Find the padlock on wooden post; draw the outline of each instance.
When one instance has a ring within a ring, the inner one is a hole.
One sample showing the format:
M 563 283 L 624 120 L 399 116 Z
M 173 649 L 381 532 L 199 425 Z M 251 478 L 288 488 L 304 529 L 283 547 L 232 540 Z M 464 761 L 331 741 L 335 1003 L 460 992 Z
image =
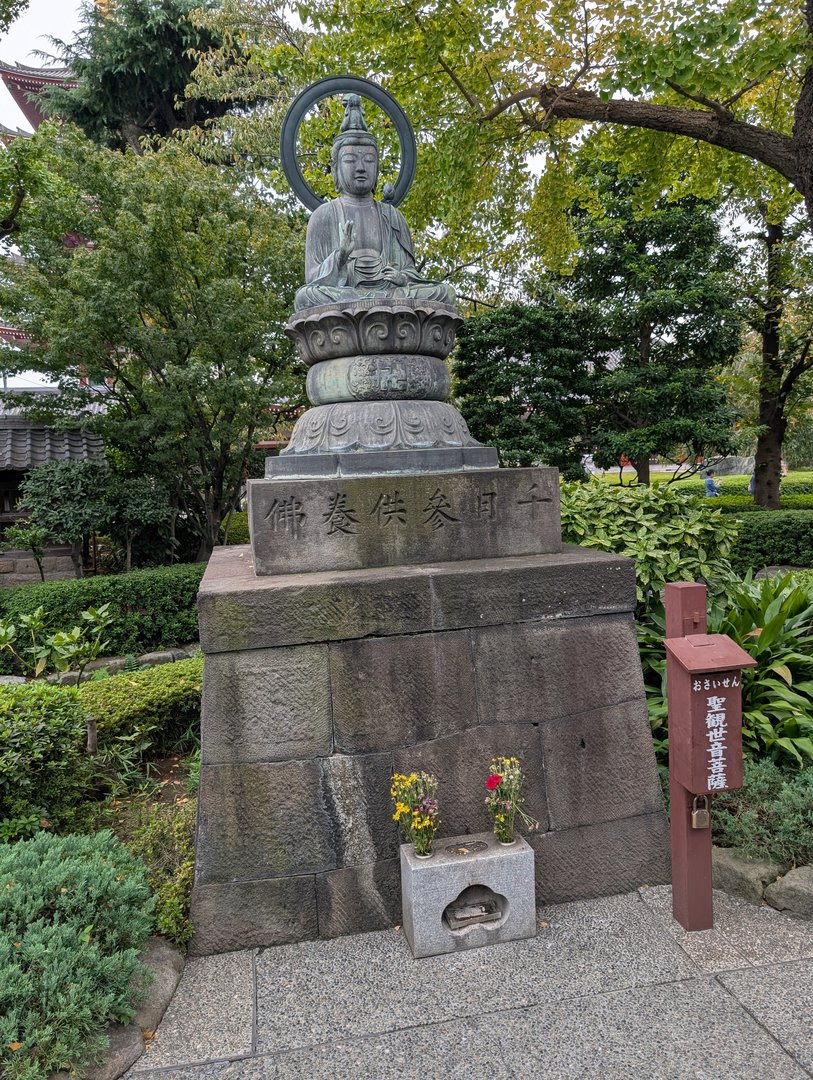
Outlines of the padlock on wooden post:
M 691 825 L 693 829 L 706 829 L 710 828 L 710 815 L 708 801 L 708 797 L 704 795 L 694 795 L 691 816 Z

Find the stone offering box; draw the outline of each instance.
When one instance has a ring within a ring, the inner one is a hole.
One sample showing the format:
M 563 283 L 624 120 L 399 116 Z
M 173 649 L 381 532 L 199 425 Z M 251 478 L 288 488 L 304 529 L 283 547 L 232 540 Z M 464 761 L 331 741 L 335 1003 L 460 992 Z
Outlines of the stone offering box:
M 416 857 L 412 845 L 402 845 L 400 851 L 402 890 L 403 929 L 414 957 L 419 958 L 466 950 L 496 943 L 533 937 L 536 932 L 536 920 L 533 849 L 519 836 L 511 846 L 499 844 L 492 832 L 453 838 L 436 838 L 432 857 Z

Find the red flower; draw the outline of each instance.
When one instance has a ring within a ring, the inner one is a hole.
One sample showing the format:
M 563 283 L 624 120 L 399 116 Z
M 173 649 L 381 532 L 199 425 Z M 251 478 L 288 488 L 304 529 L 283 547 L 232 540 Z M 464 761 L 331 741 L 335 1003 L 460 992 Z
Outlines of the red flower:
M 492 791 L 498 787 L 502 780 L 502 776 L 499 774 L 490 774 L 486 781 L 486 788 L 491 791 Z

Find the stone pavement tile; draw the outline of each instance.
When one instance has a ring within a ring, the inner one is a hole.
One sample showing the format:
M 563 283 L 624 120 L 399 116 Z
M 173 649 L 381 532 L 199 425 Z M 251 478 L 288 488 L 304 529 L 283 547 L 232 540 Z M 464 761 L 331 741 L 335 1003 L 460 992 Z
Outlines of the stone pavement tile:
M 376 1034 L 436 1021 L 478 1016 L 494 1008 L 502 987 L 510 987 L 510 1004 L 522 1007 L 580 995 L 695 976 L 696 968 L 670 937 L 659 930 L 636 893 L 544 908 L 539 917 L 549 925 L 534 939 L 414 961 L 401 933 L 383 931 L 330 940 L 279 946 L 262 952 L 257 961 L 258 997 L 257 1052 L 273 1053 L 359 1035 Z
M 171 1068 L 145 1071 L 137 1071 L 138 1063 L 134 1069 L 124 1075 L 120 1080 L 220 1080 L 225 1070 L 231 1066 L 234 1062 L 226 1061 L 218 1061 L 195 1066 L 183 1066 L 176 1068 Z M 273 1069 L 270 1075 L 273 1076 Z
M 807 959 L 772 966 L 727 973 L 719 976 L 720 981 L 739 1002 L 750 1011 L 800 1063 L 813 1073 L 813 961 Z
M 806 1080 L 807 1075 L 776 1043 L 712 978 L 703 976 L 690 980 L 559 1001 L 528 1009 L 517 1009 L 320 1046 L 230 1064 L 216 1080 L 482 1080 L 687 1080 Z M 504 985 L 497 973 L 493 1003 L 505 1002 Z
M 251 1053 L 254 991 L 253 968 L 254 951 L 249 950 L 191 959 L 186 964 L 177 991 L 153 1039 L 148 1044 L 146 1052 L 133 1068 L 131 1074 L 133 1078 L 156 1068 L 174 1066 Z
M 707 971 L 720 971 L 813 957 L 813 923 L 800 920 L 779 912 L 766 905 L 755 905 L 717 890 L 714 891 L 714 927 L 711 931 L 687 932 L 672 918 L 670 885 L 639 889 L 639 894 L 660 926 L 675 939 L 698 966 Z

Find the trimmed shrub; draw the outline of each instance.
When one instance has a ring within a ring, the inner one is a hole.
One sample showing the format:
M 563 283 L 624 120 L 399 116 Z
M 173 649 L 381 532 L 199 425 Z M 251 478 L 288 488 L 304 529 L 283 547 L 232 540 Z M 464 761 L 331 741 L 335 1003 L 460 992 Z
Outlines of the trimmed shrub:
M 99 745 L 100 749 L 121 737 L 131 737 L 139 741 L 147 737 L 154 753 L 168 753 L 184 742 L 190 731 L 194 742 L 199 729 L 203 662 L 203 656 L 196 656 L 187 660 L 161 665 L 139 672 L 118 674 L 106 679 L 83 683 L 79 689 L 79 697 L 85 710 L 97 719 Z
M 733 576 L 728 560 L 738 531 L 739 522 L 708 504 L 713 501 L 688 498 L 673 487 L 609 487 L 599 482 L 567 483 L 561 486 L 562 537 L 568 542 L 632 557 L 636 563 L 638 601 L 645 605 L 655 600 L 666 582 L 705 579 L 713 591 L 720 591 Z
M 732 565 L 737 572 L 743 574 L 750 570 L 757 571 L 768 565 L 783 565 L 805 567 L 813 567 L 813 510 L 781 510 L 771 512 L 747 514 L 741 518 L 739 536 L 731 556 Z
M 99 784 L 100 778 L 96 761 L 85 754 L 86 732 L 86 715 L 76 690 L 44 683 L 0 685 L 0 838 L 8 840 L 36 832 L 41 826 L 64 829 L 75 825 L 83 803 Z
M 715 841 L 719 844 L 739 848 L 752 858 L 766 858 L 784 865 L 805 865 L 813 863 L 813 766 L 791 774 L 782 770 L 769 760 L 746 762 L 743 789 L 715 795 L 712 822 Z
M 234 512 L 229 519 L 227 541 L 228 546 L 237 545 L 245 545 L 250 543 L 248 520 L 248 514 L 245 512 Z
M 137 960 L 151 930 L 153 904 L 144 867 L 107 831 L 97 835 L 56 837 L 44 832 L 30 840 L 0 845 L 0 1013 L 0 1074 L 7 1080 L 44 1080 L 54 1070 L 80 1068 L 97 1060 L 107 1043 L 104 1027 L 111 1022 L 128 1023 L 148 981 Z
M 813 495 L 813 472 L 796 472 L 781 480 L 780 490 L 782 496 L 799 495 Z M 741 496 L 750 494 L 748 488 L 750 478 L 748 474 L 738 476 L 717 476 L 717 480 L 723 480 L 723 490 L 726 496 Z M 687 480 L 674 481 L 670 486 L 702 496 L 704 492 L 704 470 L 702 476 L 695 476 Z M 709 501 L 718 502 L 717 498 Z
M 714 501 L 715 507 L 726 513 L 773 512 L 755 503 L 753 497 L 749 495 L 726 495 L 716 497 Z M 813 495 L 790 495 L 786 496 L 783 494 L 780 500 L 780 509 L 787 510 L 813 510 Z
M 13 622 L 22 614 L 31 614 L 42 605 L 49 626 L 56 630 L 67 630 L 81 623 L 81 611 L 110 603 L 113 620 L 106 635 L 108 655 L 122 656 L 182 645 L 196 640 L 198 635 L 196 596 L 206 565 L 196 563 L 178 566 L 136 570 L 121 574 L 14 587 L 0 592 L 0 613 Z

